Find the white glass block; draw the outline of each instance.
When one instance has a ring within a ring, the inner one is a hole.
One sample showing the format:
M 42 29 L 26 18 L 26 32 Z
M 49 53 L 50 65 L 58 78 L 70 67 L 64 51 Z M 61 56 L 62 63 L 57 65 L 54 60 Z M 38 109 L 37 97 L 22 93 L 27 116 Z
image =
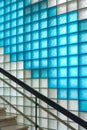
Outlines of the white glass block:
M 3 95 L 3 88 L 0 87 L 0 95 Z
M 58 100 L 58 104 L 62 106 L 67 109 L 67 100 Z
M 8 87 L 4 89 L 4 95 L 10 95 L 10 88 Z
M 87 19 L 87 8 L 79 10 L 79 20 L 86 19 Z
M 4 62 L 4 56 L 2 55 L 0 55 L 0 63 Z
M 47 120 L 48 119 L 45 119 L 41 118 L 40 121 L 40 126 L 45 127 L 43 128 L 47 128 L 48 125 Z
M 68 123 L 74 128 L 77 130 L 79 130 L 79 128 L 78 124 L 77 124 L 73 122 Z
M 4 55 L 5 62 L 10 62 L 10 55 Z
M 40 79 L 40 88 L 48 88 L 48 79 Z
M 52 7 L 56 5 L 56 0 L 48 0 L 48 7 Z
M 6 63 L 4 64 L 5 70 L 10 70 L 10 63 Z
M 57 4 L 61 4 L 66 2 L 66 0 L 57 0 Z
M 24 77 L 27 78 L 31 78 L 31 70 L 24 70 Z
M 16 104 L 16 97 L 11 97 L 11 102 L 12 104 Z
M 3 63 L 0 63 L 0 67 L 3 68 L 4 68 L 4 67 Z
M 51 98 L 57 98 L 57 89 L 49 89 L 48 92 L 48 97 Z
M 53 128 L 57 129 L 57 120 L 48 119 L 50 120 L 48 120 L 49 124 L 49 129 L 55 129 Z
M 17 97 L 17 104 L 19 105 L 23 105 L 23 97 Z
M 31 115 L 31 109 L 29 107 L 25 107 L 24 110 L 25 115 Z
M 3 49 L 5 48 L 1 47 L 0 50 L 0 55 L 3 54 L 4 50 Z
M 57 14 L 61 14 L 66 13 L 67 10 L 66 5 L 67 4 L 62 4 L 64 5 L 59 5 L 57 9 Z
M 38 88 L 39 86 L 39 79 L 32 79 L 32 80 L 31 84 L 33 88 Z
M 12 96 L 16 96 L 16 91 L 13 89 L 11 89 L 10 94 Z M 10 88 L 9 87 L 9 89 L 10 89 Z
M 25 79 L 25 81 L 24 81 L 27 85 L 31 86 L 31 80 L 29 79 Z
M 16 71 L 12 70 L 14 71 L 11 71 L 11 74 L 16 77 Z
M 47 89 L 40 89 L 40 93 L 48 97 Z
M 66 126 L 63 124 L 59 122 L 58 123 L 58 129 L 61 130 L 67 130 L 67 126 Z
M 23 70 L 18 70 L 17 73 L 17 78 L 23 78 L 24 77 L 23 74 Z
M 83 8 L 87 7 L 87 0 L 79 0 L 78 4 L 79 2 L 79 8 Z
M 80 117 L 84 120 L 87 121 L 87 113 L 83 112 L 81 112 L 79 113 Z
M 78 10 L 77 9 L 77 1 L 75 0 L 74 1 L 68 2 L 68 11 Z
M 40 1 L 38 0 L 32 0 L 31 2 L 32 4 L 35 3 Z
M 40 109 L 40 117 L 42 117 L 47 118 L 47 114 L 48 116 L 47 112 L 43 111 L 45 110 Z
M 21 61 L 19 62 L 17 62 L 17 69 L 20 70 L 18 69 L 23 69 L 23 62 Z
M 11 68 L 9 69 L 13 70 L 16 70 L 16 62 L 11 62 Z
M 74 101 L 70 100 L 69 99 L 68 104 L 69 110 L 77 110 L 78 112 L 78 101 L 72 100 Z
M 24 119 L 22 115 L 19 115 L 17 116 L 17 122 L 19 122 L 19 123 L 23 123 L 23 119 Z M 20 110 L 20 111 L 22 111 Z M 18 108 L 19 109 L 19 108 Z M 21 108 L 20 109 L 21 109 Z

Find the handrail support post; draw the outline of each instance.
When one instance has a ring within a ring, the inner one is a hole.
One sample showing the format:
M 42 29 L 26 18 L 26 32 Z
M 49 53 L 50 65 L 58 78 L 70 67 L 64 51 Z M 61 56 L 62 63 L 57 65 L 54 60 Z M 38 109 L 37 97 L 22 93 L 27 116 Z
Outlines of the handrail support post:
M 35 97 L 35 121 L 36 125 L 35 126 L 35 130 L 37 130 L 38 125 L 37 124 L 37 97 Z

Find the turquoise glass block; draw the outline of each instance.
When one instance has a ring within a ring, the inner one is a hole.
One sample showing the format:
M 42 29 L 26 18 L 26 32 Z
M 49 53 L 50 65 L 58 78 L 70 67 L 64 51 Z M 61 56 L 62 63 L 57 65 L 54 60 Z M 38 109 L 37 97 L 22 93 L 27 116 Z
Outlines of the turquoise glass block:
M 48 78 L 56 78 L 57 76 L 57 68 L 50 68 L 48 71 Z
M 40 72 L 40 78 L 47 78 L 48 76 L 47 77 L 48 72 L 47 69 L 41 69 Z
M 48 45 L 47 40 L 48 39 L 44 39 L 40 40 L 40 48 L 47 48 L 47 43 Z
M 68 88 L 77 88 L 78 90 L 78 78 L 68 78 Z
M 48 17 L 56 16 L 56 6 L 54 7 L 48 8 Z
M 49 28 L 48 33 L 48 37 L 52 37 L 57 36 L 57 28 L 55 27 L 51 27 L 53 28 Z
M 47 8 L 47 1 L 41 1 L 40 4 L 40 8 L 39 6 L 40 10 L 42 10 Z
M 78 54 L 78 44 L 74 44 L 76 45 L 69 45 L 68 48 L 68 53 L 69 55 L 73 55 Z
M 69 12 L 68 15 L 68 22 L 73 22 L 78 20 L 78 12 L 76 11 L 71 11 L 73 12 Z
M 22 43 L 23 41 L 23 35 L 18 35 L 17 39 L 17 43 Z M 27 37 L 26 38 L 27 40 Z
M 0 8 L 4 6 L 4 1 L 1 0 L 0 3 Z
M 0 31 L 3 31 L 4 29 L 4 24 L 0 24 Z
M 11 35 L 14 36 L 16 35 L 16 28 L 13 28 L 11 31 Z
M 25 61 L 24 64 L 24 69 L 31 69 L 31 61 Z
M 31 51 L 27 51 L 29 52 L 25 52 L 24 55 L 24 60 L 31 60 Z
M 9 29 L 10 27 L 10 22 L 6 22 L 4 25 L 5 30 L 6 29 Z
M 34 31 L 36 32 L 32 32 L 32 40 L 38 40 L 39 38 L 39 31 Z
M 79 99 L 82 100 L 87 100 L 87 89 L 80 89 L 79 92 Z
M 10 30 L 6 30 L 4 34 L 4 37 L 9 37 L 10 35 Z
M 40 59 L 40 68 L 47 68 L 48 64 L 48 60 L 46 59 Z
M 78 68 L 80 69 L 79 70 L 80 76 L 87 76 L 87 66 L 82 66 Z
M 53 18 L 48 19 L 48 27 L 56 26 L 57 24 L 57 22 L 56 17 L 51 17 Z
M 79 35 L 79 42 L 87 42 L 87 32 L 81 32 Z
M 67 89 L 58 89 L 58 98 L 61 99 L 67 99 Z
M 10 45 L 10 38 L 6 38 L 4 41 L 4 46 L 6 46 Z M 1 45 L 1 40 L 0 43 Z
M 26 51 L 31 50 L 31 44 L 32 43 L 28 42 L 24 44 L 24 50 Z
M 58 66 L 62 67 L 67 66 L 67 57 L 58 57 Z
M 31 27 L 32 31 L 39 30 L 39 22 L 35 22 L 31 24 L 32 26 Z
M 79 50 L 81 55 L 82 54 L 87 53 L 87 44 L 85 43 L 83 43 L 79 45 Z
M 16 37 L 15 35 L 15 37 L 11 37 L 11 44 L 13 44 L 11 45 L 16 44 L 16 39 L 17 41 Z
M 25 34 L 24 39 L 25 42 L 28 42 L 31 41 L 31 33 L 27 33 Z M 35 34 L 33 36 L 35 35 Z M 23 35 L 22 36 L 23 37 Z M 34 38 L 35 39 L 35 37 Z M 21 39 L 21 40 L 23 40 Z M 23 42 L 23 41 L 22 41 Z
M 65 67 L 63 68 L 58 68 L 58 77 L 67 77 L 67 68 Z
M 22 17 L 23 15 L 23 9 L 18 10 L 18 11 L 17 15 L 18 13 L 17 17 Z
M 37 41 L 32 41 L 32 45 L 31 43 L 32 47 L 32 51 L 33 50 L 39 49 L 39 40 Z
M 68 24 L 68 33 L 74 33 L 78 31 L 78 23 L 76 22 L 74 23 L 72 23 Z
M 10 5 L 6 6 L 5 11 L 5 13 L 9 13 L 10 11 L 10 6 L 8 6 Z
M 79 31 L 83 31 L 87 30 L 87 20 L 81 20 L 83 21 L 79 21 Z
M 37 3 L 35 4 L 33 4 L 31 9 L 32 11 L 32 13 L 39 11 L 39 4 Z
M 70 66 L 74 66 L 78 65 L 78 56 L 76 55 L 77 56 L 72 56 L 68 57 L 68 65 Z
M 42 10 L 44 11 L 40 11 L 39 19 L 46 19 L 47 17 L 47 10 Z
M 58 89 L 61 88 L 66 88 L 67 90 L 67 78 L 58 78 Z
M 43 20 L 41 20 L 39 24 L 40 24 L 40 29 L 48 28 L 47 27 L 47 19 Z
M 4 37 L 4 32 L 0 32 L 0 39 L 3 39 Z
M 23 61 L 24 57 L 23 58 L 23 53 L 17 53 L 17 61 Z
M 22 52 L 23 50 L 23 44 L 18 44 L 17 47 L 17 52 Z
M 32 69 L 37 68 L 39 68 L 39 60 L 33 60 L 32 63 Z
M 14 4 L 11 4 L 11 11 L 13 11 L 17 9 L 16 7 L 16 3 L 12 3 Z
M 78 77 L 78 68 L 76 67 L 69 67 L 68 70 L 68 76 L 71 77 Z
M 57 58 L 50 58 L 48 61 L 49 68 L 50 67 L 57 67 Z
M 17 60 L 17 54 L 14 53 L 10 55 L 10 61 L 12 62 L 16 62 Z
M 48 55 L 50 57 L 57 57 L 57 48 L 49 48 Z
M 25 22 L 24 20 L 25 24 L 32 22 L 31 21 L 31 15 L 27 15 L 26 17 L 25 15 Z
M 87 55 L 81 55 L 79 59 L 80 63 L 80 65 L 87 65 Z
M 48 82 L 48 88 L 55 88 L 53 89 L 57 88 L 57 79 L 49 79 Z
M 23 1 L 21 0 L 22 1 L 18 1 L 18 9 L 23 8 Z
M 80 88 L 86 88 L 87 90 L 87 78 L 80 78 L 79 81 L 80 82 L 79 85 Z
M 73 100 L 78 100 L 78 89 L 69 89 L 68 92 L 68 99 Z
M 0 47 L 4 46 L 5 44 L 2 39 L 1 41 L 0 39 Z
M 60 46 L 62 47 L 58 47 L 58 56 L 66 56 L 67 54 L 67 46 Z
M 31 0 L 25 0 L 24 3 L 25 1 L 25 6 L 29 6 L 31 4 Z
M 17 30 L 18 35 L 19 34 L 22 34 L 23 32 L 23 26 L 19 26 Z M 28 29 L 28 28 L 27 27 L 27 29 Z
M 40 50 L 40 58 L 47 58 L 48 54 L 48 53 L 47 49 L 42 49 L 44 50 Z
M 10 54 L 10 46 L 6 46 L 4 49 L 4 54 Z
M 0 16 L 0 23 L 3 23 L 4 21 L 4 16 Z
M 39 17 L 39 14 L 37 13 L 33 13 L 31 17 L 32 17 L 32 22 L 37 21 L 38 21 Z
M 82 112 L 87 112 L 87 101 L 80 101 L 79 106 L 79 110 Z
M 63 26 L 58 26 L 58 35 L 62 35 L 67 34 L 67 25 L 61 25 Z
M 16 45 L 12 45 L 11 48 L 11 53 L 16 53 L 17 47 L 16 49 Z
M 61 45 L 67 45 L 67 35 L 61 35 L 63 36 L 59 36 L 58 39 L 58 46 Z
M 7 5 L 10 4 L 10 0 L 5 0 L 5 4 Z
M 39 78 L 39 70 L 32 70 L 32 78 Z
M 16 20 L 12 20 L 11 23 L 11 27 L 16 27 L 17 23 L 17 21 Z M 10 28 L 10 23 L 8 21 L 8 26 L 7 24 L 6 28 Z
M 74 34 L 68 35 L 68 44 L 71 44 L 78 43 L 78 34 L 76 33 Z
M 59 21 L 57 22 L 58 24 L 59 25 L 68 23 L 67 22 L 67 14 L 63 14 L 59 15 L 57 20 Z
M 36 51 L 32 51 L 32 59 L 38 59 L 39 57 L 39 50 L 34 50 Z
M 40 39 L 47 38 L 47 29 L 44 29 L 40 31 Z
M 31 25 L 30 24 L 26 24 L 24 27 L 24 32 L 27 33 L 25 32 L 30 32 L 31 30 Z M 22 27 L 23 27 L 23 26 L 22 25 Z
M 4 13 L 4 8 L 0 8 L 0 15 L 3 15 Z
M 53 38 L 49 38 L 48 41 L 48 47 L 53 47 L 57 46 L 57 38 L 55 37 L 51 37 Z
M 25 15 L 31 14 L 31 7 L 29 6 L 30 7 L 26 7 L 24 11 Z

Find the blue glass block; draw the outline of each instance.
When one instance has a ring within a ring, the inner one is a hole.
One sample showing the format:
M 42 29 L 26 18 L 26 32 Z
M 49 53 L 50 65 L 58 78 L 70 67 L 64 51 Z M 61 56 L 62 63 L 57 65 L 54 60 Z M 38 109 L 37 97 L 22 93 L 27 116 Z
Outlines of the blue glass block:
M 31 50 L 31 44 L 32 43 L 28 42 L 24 44 L 24 50 L 26 51 Z
M 18 4 L 18 9 L 23 8 L 23 1 L 19 1 Z
M 40 68 L 47 68 L 48 64 L 48 60 L 46 59 L 40 59 Z
M 4 49 L 4 54 L 10 54 L 10 46 L 6 46 Z
M 24 57 L 23 59 L 23 53 L 18 53 L 17 56 L 17 60 L 19 61 L 23 61 Z
M 87 89 L 80 89 L 79 92 L 79 96 L 80 100 L 87 100 Z
M 68 15 L 68 22 L 73 22 L 78 20 L 78 12 L 76 11 L 71 11 L 73 12 L 69 12 Z
M 41 1 L 40 4 L 40 8 L 39 6 L 40 10 L 48 8 L 47 7 L 47 1 Z
M 6 22 L 4 26 L 5 29 L 9 29 L 10 27 L 10 22 Z
M 32 70 L 32 78 L 39 78 L 39 70 Z
M 4 17 L 2 16 L 0 16 L 0 23 L 3 23 L 4 21 Z
M 3 31 L 4 29 L 4 24 L 0 24 L 0 31 Z
M 10 0 L 5 0 L 5 4 L 7 5 L 10 4 Z
M 67 25 L 61 25 L 63 26 L 58 26 L 58 35 L 62 35 L 67 34 Z
M 78 31 L 78 23 L 76 22 L 74 23 L 68 24 L 68 33 L 74 33 Z
M 39 57 L 39 50 L 34 50 L 36 51 L 32 51 L 32 59 L 38 59 Z
M 29 6 L 31 4 L 31 0 L 25 0 L 24 3 L 25 1 L 25 6 Z
M 87 32 L 81 32 L 79 35 L 79 42 L 87 42 Z
M 48 8 L 48 17 L 56 16 L 56 6 L 54 7 Z
M 41 40 L 40 41 L 40 48 L 47 48 L 47 39 L 43 39 Z
M 58 25 L 65 24 L 67 23 L 67 14 L 62 14 L 58 16 Z
M 17 23 L 17 21 L 16 20 L 12 20 L 11 23 L 11 27 L 16 27 Z M 10 28 L 10 23 L 8 21 L 8 25 L 5 27 Z
M 28 24 L 24 26 L 24 30 L 25 34 L 26 32 L 30 32 L 31 30 L 31 26 L 32 25 Z
M 68 99 L 77 100 L 78 100 L 78 89 L 72 89 L 68 90 Z
M 50 48 L 48 52 L 48 56 L 51 57 L 57 57 L 57 48 Z
M 79 106 L 79 110 L 82 112 L 87 112 L 87 101 L 80 101 Z
M 76 67 L 72 67 L 68 68 L 68 76 L 71 77 L 77 77 L 78 75 L 78 68 Z
M 20 9 L 17 14 L 18 14 L 17 17 L 22 17 L 23 15 L 23 9 Z
M 30 23 L 31 21 L 31 15 L 27 15 L 29 16 L 25 16 L 25 18 L 24 22 L 26 23 Z
M 24 64 L 24 69 L 31 69 L 31 61 L 25 61 Z
M 52 37 L 57 36 L 57 28 L 55 27 L 51 27 L 53 28 L 49 28 L 48 33 L 48 37 Z
M 78 88 L 78 78 L 69 78 L 68 81 L 68 88 Z
M 68 35 L 68 44 L 71 44 L 78 43 L 78 34 L 76 33 L 74 34 Z
M 49 64 L 49 67 L 57 67 L 57 58 L 52 58 L 48 60 Z
M 4 41 L 4 46 L 10 45 L 10 38 L 6 38 Z M 1 40 L 0 43 L 1 45 Z
M 43 19 L 47 18 L 47 10 L 42 10 L 44 11 L 40 11 L 40 17 L 38 18 Z
M 32 50 L 40 49 L 39 48 L 39 40 L 37 41 L 33 41 L 32 44 Z
M 5 44 L 3 40 L 0 40 L 0 47 L 4 46 L 4 44 Z
M 11 48 L 11 53 L 16 53 L 16 49 L 17 51 L 16 46 L 17 45 L 12 45 Z
M 78 54 L 78 44 L 74 45 L 72 45 L 68 46 L 68 54 L 71 55 Z
M 4 8 L 0 8 L 0 15 L 3 15 L 4 13 Z
M 59 36 L 58 39 L 58 45 L 67 45 L 67 35 L 62 35 L 64 36 Z
M 47 58 L 48 54 L 48 53 L 47 49 L 42 49 L 44 50 L 40 50 L 40 58 Z
M 67 77 L 67 68 L 58 68 L 58 77 Z
M 17 32 L 18 34 L 22 34 L 23 32 L 23 26 L 19 26 L 21 27 L 18 27 Z M 28 29 L 28 28 L 27 27 L 27 29 Z M 15 28 L 15 30 L 16 30 L 16 29 Z
M 80 65 L 87 65 L 87 55 L 81 55 L 79 59 Z
M 47 29 L 44 29 L 40 31 L 40 39 L 47 38 Z
M 58 57 L 58 66 L 62 66 L 60 67 L 64 66 L 67 66 L 67 57 Z
M 57 88 L 57 79 L 49 79 L 48 82 L 48 88 Z
M 67 90 L 67 78 L 58 78 L 58 88 L 66 88 Z
M 47 27 L 47 19 L 40 21 L 39 25 L 40 23 L 40 29 L 48 28 Z
M 3 39 L 4 37 L 4 32 L 0 32 L 0 39 Z
M 55 37 L 51 37 L 53 38 L 48 39 L 48 45 L 49 47 L 53 47 L 57 46 L 57 38 Z
M 11 31 L 11 35 L 13 36 L 16 35 L 16 28 L 13 28 Z
M 48 71 L 48 78 L 56 78 L 57 76 L 57 68 L 50 68 Z
M 16 3 L 12 3 L 14 4 L 11 4 L 11 11 L 17 10 L 16 9 Z
M 23 41 L 23 35 L 18 35 L 17 39 L 17 43 L 22 43 Z
M 51 17 L 53 18 L 48 19 L 48 27 L 56 26 L 57 24 L 57 22 L 56 17 Z
M 3 7 L 4 5 L 4 1 L 1 0 L 0 3 L 0 7 Z
M 79 31 L 83 31 L 87 30 L 87 20 L 81 20 L 83 21 L 79 21 Z
M 6 6 L 5 11 L 5 13 L 9 13 L 10 11 L 10 6 Z
M 87 76 L 87 67 L 85 66 L 83 66 L 79 68 L 80 76 Z
M 35 22 L 30 25 L 32 25 L 31 29 L 32 27 L 32 31 L 39 30 L 39 22 Z
M 36 32 L 32 32 L 32 40 L 38 40 L 39 38 L 39 31 L 34 31 Z
M 58 98 L 61 99 L 67 99 L 67 89 L 58 89 Z
M 33 60 L 32 63 L 32 69 L 37 68 L 39 68 L 39 60 Z
M 17 52 L 19 52 L 23 51 L 23 44 L 18 44 L 17 47 Z
M 32 10 L 31 8 L 32 12 L 33 13 L 39 11 L 39 4 L 37 3 L 32 5 Z
M 66 56 L 67 54 L 67 46 L 60 46 L 62 47 L 58 47 L 58 56 Z
M 9 37 L 10 35 L 10 30 L 6 30 L 4 34 L 5 37 Z
M 24 41 L 27 42 L 29 42 L 31 39 L 31 33 L 26 33 L 24 37 Z M 23 35 L 22 34 L 22 36 L 23 36 Z
M 87 44 L 85 43 L 86 44 L 83 43 L 79 45 L 79 50 L 81 54 L 86 53 L 87 53 Z
M 32 16 L 32 22 L 37 21 L 38 21 L 39 17 L 39 14 L 37 13 L 33 13 Z
M 11 37 L 11 44 L 16 44 L 16 37 Z
M 47 69 L 41 69 L 40 72 L 40 78 L 47 78 L 48 77 L 47 74 L 48 73 Z
M 78 65 L 78 56 L 72 56 L 68 58 L 68 65 L 70 66 L 74 66 Z
M 87 90 L 87 78 L 80 78 L 79 81 L 79 87 L 82 88 L 86 88 Z
M 24 59 L 27 60 L 31 60 L 31 51 L 27 51 L 29 52 L 25 52 L 24 55 Z
M 31 7 L 29 6 L 27 7 L 26 7 L 24 11 L 25 15 L 31 14 Z
M 17 60 L 17 54 L 13 53 L 15 54 L 11 54 L 10 57 L 10 61 L 12 62 L 16 62 Z

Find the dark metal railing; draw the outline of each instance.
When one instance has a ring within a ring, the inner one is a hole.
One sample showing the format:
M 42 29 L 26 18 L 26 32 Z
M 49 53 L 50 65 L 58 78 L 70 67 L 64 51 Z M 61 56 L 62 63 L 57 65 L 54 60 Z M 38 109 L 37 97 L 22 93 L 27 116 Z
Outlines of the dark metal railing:
M 73 121 L 86 129 L 87 129 L 87 122 L 75 115 L 64 108 L 54 102 L 45 96 L 36 91 L 32 88 L 23 82 L 18 79 L 17 78 L 6 71 L 4 69 L 0 68 L 0 72 L 7 77 L 16 83 L 29 92 L 33 94 L 36 98 L 36 116 L 37 118 L 37 98 L 38 98 L 46 103 L 50 106 L 57 110 L 57 111 L 61 113 L 70 119 L 73 120 Z M 37 130 L 38 125 L 36 124 L 36 130 Z M 37 119 L 36 118 L 36 123 L 37 123 Z

